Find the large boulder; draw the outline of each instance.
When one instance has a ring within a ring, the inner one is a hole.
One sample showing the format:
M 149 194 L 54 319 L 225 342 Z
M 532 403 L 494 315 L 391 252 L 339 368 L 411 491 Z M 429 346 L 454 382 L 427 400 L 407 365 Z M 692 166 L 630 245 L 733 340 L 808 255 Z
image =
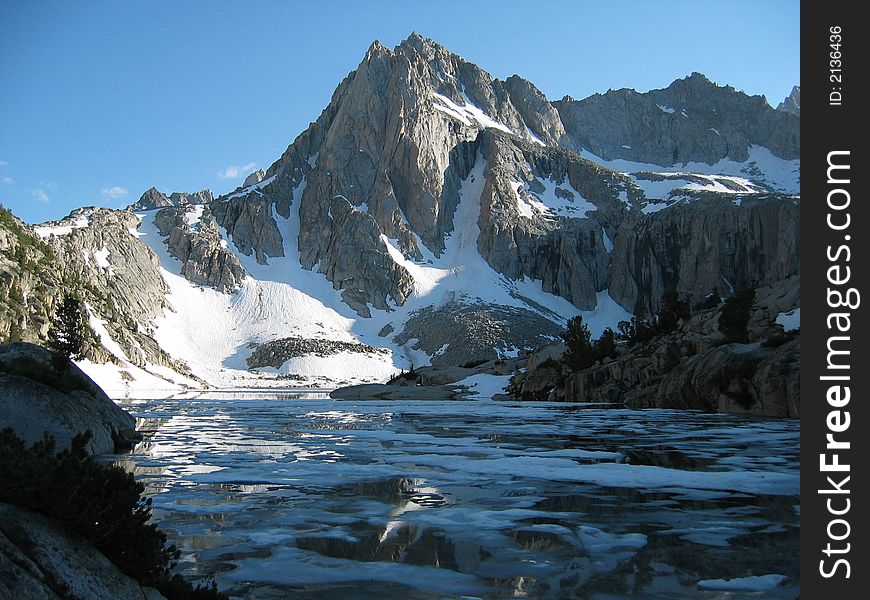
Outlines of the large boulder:
M 139 583 L 122 573 L 104 556 L 79 535 L 69 532 L 46 517 L 22 508 L 0 503 L 0 597 L 19 600 L 56 600 L 74 598 L 86 598 L 90 600 L 156 600 L 165 598 L 154 589 L 142 587 Z
M 85 373 L 69 360 L 58 356 L 39 346 L 24 341 L 0 345 L 0 429 L 10 427 L 29 445 L 41 440 L 46 432 L 55 438 L 58 450 L 68 448 L 73 437 L 90 430 L 92 437 L 85 448 L 92 454 L 112 453 L 128 448 L 142 437 L 135 430 L 135 418 L 116 405 Z

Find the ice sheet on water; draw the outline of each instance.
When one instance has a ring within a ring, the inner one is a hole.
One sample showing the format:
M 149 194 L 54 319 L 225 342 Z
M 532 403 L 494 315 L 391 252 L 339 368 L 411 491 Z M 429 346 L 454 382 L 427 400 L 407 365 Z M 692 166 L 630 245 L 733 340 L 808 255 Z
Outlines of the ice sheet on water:
M 702 590 L 738 592 L 761 592 L 777 588 L 788 579 L 785 575 L 773 574 L 744 577 L 729 579 L 718 579 L 702 580 L 698 582 L 698 588 Z
M 595 585 L 595 574 L 619 577 L 619 565 L 630 565 L 647 545 L 699 544 L 716 548 L 737 577 L 747 574 L 746 540 L 763 539 L 760 545 L 786 557 L 797 547 L 795 502 L 798 497 L 799 423 L 665 410 L 636 411 L 591 409 L 577 405 L 507 402 L 337 401 L 324 399 L 224 400 L 203 398 L 183 404 L 161 401 L 133 405 L 143 416 L 161 423 L 146 445 L 129 457 L 150 489 L 160 490 L 153 500 L 158 520 L 178 536 L 172 540 L 194 559 L 189 568 L 207 569 L 216 562 L 234 567 L 217 576 L 220 587 L 244 581 L 282 585 L 334 586 L 353 581 L 354 588 L 381 589 L 403 581 L 423 594 L 480 594 L 504 581 L 526 578 L 555 584 L 578 573 L 571 586 Z M 404 544 L 435 533 L 444 556 L 440 568 L 403 564 L 399 558 L 362 562 L 297 547 L 300 537 L 322 541 L 311 548 L 348 544 Z M 705 459 L 696 470 L 647 466 L 623 462 L 623 453 L 636 449 L 651 451 L 658 447 Z M 472 566 L 460 573 L 445 557 L 461 548 L 474 548 Z M 651 586 L 677 585 L 662 578 L 688 577 L 678 561 L 667 572 L 653 573 Z M 409 595 L 404 588 L 384 593 L 388 599 Z M 427 589 L 429 579 L 443 582 L 443 588 Z M 275 566 L 290 561 L 289 571 Z

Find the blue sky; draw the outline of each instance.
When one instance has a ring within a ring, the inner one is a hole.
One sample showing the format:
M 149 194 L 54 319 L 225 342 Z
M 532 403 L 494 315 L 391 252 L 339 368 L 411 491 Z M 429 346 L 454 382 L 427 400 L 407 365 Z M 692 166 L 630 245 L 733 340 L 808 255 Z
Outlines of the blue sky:
M 641 91 L 662 87 L 694 71 L 753 95 L 764 94 L 775 107 L 799 81 L 799 1 L 535 1 L 393 2 L 189 1 L 0 1 L 0 202 L 29 223 L 59 218 L 82 205 L 127 206 L 153 185 L 166 192 L 210 188 L 217 194 L 232 190 L 255 167 L 266 167 L 322 112 L 339 80 L 356 67 L 374 38 L 391 48 L 416 30 L 500 78 L 516 73 L 532 81 L 552 100 L 567 94 L 579 98 L 611 88 L 632 87 Z

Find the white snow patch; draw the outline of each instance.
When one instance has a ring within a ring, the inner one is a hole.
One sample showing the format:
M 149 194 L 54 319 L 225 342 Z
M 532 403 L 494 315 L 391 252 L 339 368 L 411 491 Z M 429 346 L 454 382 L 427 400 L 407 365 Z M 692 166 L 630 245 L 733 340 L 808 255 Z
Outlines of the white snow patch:
M 34 233 L 40 237 L 44 238 L 52 235 L 61 236 L 71 233 L 73 229 L 85 228 L 89 226 L 89 219 L 86 217 L 79 217 L 70 225 L 46 225 L 34 227 Z
M 185 221 L 188 226 L 192 228 L 199 224 L 200 221 L 204 212 L 204 205 L 200 204 L 188 207 L 185 212 Z
M 581 310 L 579 315 L 582 315 L 584 324 L 587 326 L 593 339 L 599 338 L 603 332 L 608 327 L 616 331 L 619 321 L 630 321 L 633 315 L 616 302 L 610 295 L 607 289 L 596 294 L 596 307 L 592 310 Z
M 644 214 L 649 214 L 663 210 L 669 207 L 670 203 L 666 202 L 662 202 L 656 203 L 657 202 L 652 202 L 647 204 L 640 210 Z
M 625 149 L 632 149 L 632 146 L 624 144 L 621 147 Z
M 721 135 L 717 129 L 715 128 L 710 128 L 710 130 L 718 136 L 720 136 Z
M 456 103 L 448 97 L 437 93 L 432 94 L 438 102 L 433 103 L 433 107 L 438 110 L 455 118 L 467 126 L 476 126 L 480 128 L 495 128 L 510 134 L 515 133 L 509 127 L 493 119 L 469 100 L 467 96 L 463 95 L 465 102 L 462 106 Z
M 543 142 L 527 125 L 526 132 L 528 136 L 531 141 L 538 144 L 542 146 L 546 146 L 545 142 Z
M 105 327 L 105 321 L 98 319 L 93 310 L 89 305 L 85 304 L 86 311 L 88 315 L 89 326 L 96 335 L 101 345 L 111 354 L 116 358 L 125 362 L 129 362 L 129 359 L 121 347 L 111 337 L 108 331 Z
M 559 216 L 582 218 L 588 218 L 588 213 L 598 210 L 597 206 L 585 198 L 567 182 L 559 182 L 549 179 L 545 182 L 541 182 L 544 187 L 543 193 L 533 192 L 529 185 L 515 181 L 509 182 L 515 194 L 520 214 L 530 219 L 536 214 L 540 215 L 545 218 L 552 218 Z M 564 193 L 560 196 L 556 195 L 556 188 L 562 189 Z M 567 195 L 571 195 L 574 199 L 563 197 Z
M 800 330 L 800 309 L 799 307 L 791 311 L 779 313 L 775 321 L 778 324 L 782 325 L 785 331 L 789 331 Z
M 649 174 L 660 179 L 656 180 L 650 179 L 640 173 L 631 174 L 632 179 L 643 190 L 645 198 L 652 199 L 667 199 L 686 191 L 702 191 L 736 195 L 759 194 L 768 191 L 743 177 L 724 175 L 710 175 L 694 173 L 676 172 L 658 172 Z
M 620 159 L 606 160 L 586 150 L 580 152 L 581 156 L 619 172 L 634 174 L 642 172 L 720 176 L 729 176 L 764 185 L 776 191 L 792 194 L 800 194 L 800 160 L 787 160 L 776 157 L 766 148 L 754 144 L 749 150 L 749 158 L 741 163 L 730 159 L 723 159 L 712 165 L 698 162 L 686 163 L 669 167 Z M 646 197 L 665 197 L 660 190 Z M 642 187 L 656 182 L 635 181 Z
M 463 379 L 452 384 L 456 386 L 465 386 L 469 388 L 469 392 L 472 397 L 491 398 L 495 395 L 504 393 L 505 389 L 509 383 L 511 375 L 505 375 L 477 374 Z
M 613 243 L 607 234 L 606 230 L 602 229 L 602 233 L 604 246 L 607 253 L 611 253 L 614 247 Z
M 666 105 L 657 104 L 657 107 L 663 112 L 670 114 L 675 113 L 676 109 Z
M 106 246 L 104 245 L 101 249 L 93 252 L 93 257 L 95 262 L 97 266 L 101 269 L 107 270 L 111 268 L 111 265 L 108 259 L 110 252 Z
M 227 198 L 231 198 L 242 197 L 254 192 L 262 195 L 261 189 L 267 186 L 277 177 L 274 175 L 259 182 L 243 188 L 242 189 L 227 196 Z

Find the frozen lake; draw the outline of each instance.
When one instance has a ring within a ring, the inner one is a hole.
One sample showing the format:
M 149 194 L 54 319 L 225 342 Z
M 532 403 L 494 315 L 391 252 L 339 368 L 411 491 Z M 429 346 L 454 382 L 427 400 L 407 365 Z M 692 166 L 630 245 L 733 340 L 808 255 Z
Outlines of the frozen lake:
M 182 551 L 180 570 L 193 578 L 212 574 L 220 588 L 239 598 L 349 598 L 353 599 L 482 598 L 795 598 L 799 591 L 799 422 L 662 410 L 633 411 L 584 405 L 474 401 L 430 402 L 342 401 L 309 395 L 279 394 L 268 398 L 212 395 L 182 400 L 133 401 L 124 406 L 139 418 L 147 439 L 131 454 L 116 458 L 139 476 L 153 500 L 155 519 Z

